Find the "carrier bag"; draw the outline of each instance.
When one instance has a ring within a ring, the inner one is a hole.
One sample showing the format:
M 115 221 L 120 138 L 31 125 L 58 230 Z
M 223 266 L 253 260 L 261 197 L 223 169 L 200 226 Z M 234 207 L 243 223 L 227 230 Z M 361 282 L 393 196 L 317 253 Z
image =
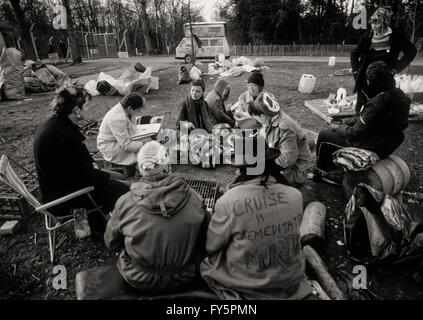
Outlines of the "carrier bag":
M 414 256 L 419 256 L 423 254 L 423 249 L 421 241 L 418 241 L 423 232 L 422 225 L 419 225 L 401 201 L 400 196 L 391 196 L 385 193 L 379 191 L 364 183 L 360 183 L 354 190 L 353 194 L 346 207 L 344 222 L 344 233 L 346 249 L 350 257 L 354 260 L 366 265 L 384 262 L 385 263 L 391 263 Z

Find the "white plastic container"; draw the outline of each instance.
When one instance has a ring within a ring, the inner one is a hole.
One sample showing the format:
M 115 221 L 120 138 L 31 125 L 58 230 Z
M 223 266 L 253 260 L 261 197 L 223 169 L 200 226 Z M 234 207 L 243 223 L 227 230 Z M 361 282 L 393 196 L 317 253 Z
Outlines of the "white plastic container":
M 332 56 L 329 58 L 329 63 L 327 64 L 331 67 L 334 67 L 336 63 L 336 57 Z
M 300 80 L 298 90 L 302 93 L 308 93 L 308 94 L 313 92 L 316 83 L 316 79 L 313 75 L 309 74 L 303 74 Z

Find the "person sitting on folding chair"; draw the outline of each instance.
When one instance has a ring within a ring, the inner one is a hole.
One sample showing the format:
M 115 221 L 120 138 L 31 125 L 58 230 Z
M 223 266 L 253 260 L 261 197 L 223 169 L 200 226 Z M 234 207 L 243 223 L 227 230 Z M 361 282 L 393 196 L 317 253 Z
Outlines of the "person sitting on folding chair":
M 62 88 L 52 102 L 54 114 L 38 126 L 35 133 L 33 148 L 34 158 L 43 201 L 48 202 L 56 199 L 88 186 L 93 186 L 95 189 L 92 194 L 94 201 L 101 207 L 104 214 L 108 214 L 114 208 L 114 204 L 121 195 L 126 193 L 129 189 L 128 185 L 114 179 L 120 175 L 95 169 L 93 165 L 93 160 L 84 143 L 85 138 L 76 124 L 81 121 L 90 117 L 90 109 L 88 103 L 91 96 L 81 87 L 72 85 Z M 52 214 L 59 216 L 69 215 L 70 209 L 77 208 L 92 209 L 92 204 L 85 195 L 59 206 L 51 209 Z M 103 216 L 98 211 L 96 215 L 89 215 L 88 217 L 93 234 L 97 233 L 104 233 L 106 222 Z

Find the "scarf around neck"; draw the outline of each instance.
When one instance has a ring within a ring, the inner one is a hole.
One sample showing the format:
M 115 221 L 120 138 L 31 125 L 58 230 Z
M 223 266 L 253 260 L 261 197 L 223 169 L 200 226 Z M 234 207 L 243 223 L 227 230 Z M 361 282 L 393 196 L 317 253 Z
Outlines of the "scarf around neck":
M 193 100 L 191 96 L 187 96 L 186 101 L 188 120 L 193 124 L 195 128 L 199 128 L 207 130 L 210 134 L 212 131 L 212 127 L 211 122 L 208 111 L 208 107 L 203 95 L 199 100 Z

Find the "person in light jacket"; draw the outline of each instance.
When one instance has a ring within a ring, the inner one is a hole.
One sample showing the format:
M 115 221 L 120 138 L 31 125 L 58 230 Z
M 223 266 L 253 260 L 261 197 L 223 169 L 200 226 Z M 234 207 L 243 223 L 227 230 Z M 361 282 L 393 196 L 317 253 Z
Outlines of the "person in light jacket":
M 265 134 L 267 143 L 270 147 L 279 149 L 281 153 L 279 157 L 275 159 L 275 163 L 279 166 L 281 177 L 277 177 L 280 182 L 295 186 L 306 182 L 306 170 L 311 168 L 311 153 L 308 140 L 305 132 L 298 123 L 282 111 L 274 96 L 266 92 L 262 92 L 257 98 L 254 103 L 249 105 L 249 112 L 255 120 L 265 126 Z
M 208 227 L 206 242 L 206 249 L 207 255 L 200 266 L 201 275 L 212 290 L 222 299 L 304 299 L 309 297 L 312 291 L 304 278 L 305 262 L 301 249 L 299 229 L 303 214 L 303 198 L 301 192 L 295 188 L 278 183 L 272 175 L 274 164 L 273 160 L 280 155 L 280 151 L 266 147 L 264 152 L 260 153 L 258 161 L 264 161 L 264 171 L 247 174 L 247 166 L 256 166 L 247 160 L 233 164 L 239 167 L 239 174 L 234 182 L 229 185 L 229 190 L 217 200 L 214 213 Z
M 107 247 L 120 253 L 117 265 L 122 276 L 132 287 L 151 292 L 183 288 L 196 280 L 201 280 L 198 267 L 201 260 L 204 255 L 205 236 L 209 219 L 204 204 L 203 198 L 188 186 L 184 179 L 171 173 L 170 159 L 165 147 L 156 141 L 151 141 L 144 145 L 138 153 L 138 166 L 142 177 L 139 182 L 133 183 L 130 191 L 118 200 L 107 227 L 104 239 Z
M 260 123 L 257 122 L 248 111 L 249 106 L 254 103 L 257 98 L 264 89 L 265 82 L 262 72 L 252 72 L 247 81 L 248 90 L 240 95 L 238 100 L 237 105 L 234 111 L 234 118 L 236 122 L 236 126 L 242 129 L 254 129 L 260 127 Z
M 97 137 L 97 148 L 102 154 L 105 160 L 116 164 L 129 166 L 135 164 L 138 152 L 145 143 L 152 139 L 146 138 L 132 142 L 131 137 L 135 132 L 136 128 L 136 117 L 140 116 L 145 104 L 145 99 L 138 93 L 133 92 L 126 95 L 120 102 L 107 112 L 103 119 L 99 129 L 99 133 Z
M 230 113 L 226 111 L 225 102 L 228 100 L 230 92 L 230 84 L 227 80 L 223 79 L 218 79 L 216 82 L 212 91 L 210 91 L 205 99 L 209 107 L 211 112 L 211 116 L 214 118 L 213 122 L 217 124 L 226 124 L 233 128 L 235 125 L 235 121 Z

